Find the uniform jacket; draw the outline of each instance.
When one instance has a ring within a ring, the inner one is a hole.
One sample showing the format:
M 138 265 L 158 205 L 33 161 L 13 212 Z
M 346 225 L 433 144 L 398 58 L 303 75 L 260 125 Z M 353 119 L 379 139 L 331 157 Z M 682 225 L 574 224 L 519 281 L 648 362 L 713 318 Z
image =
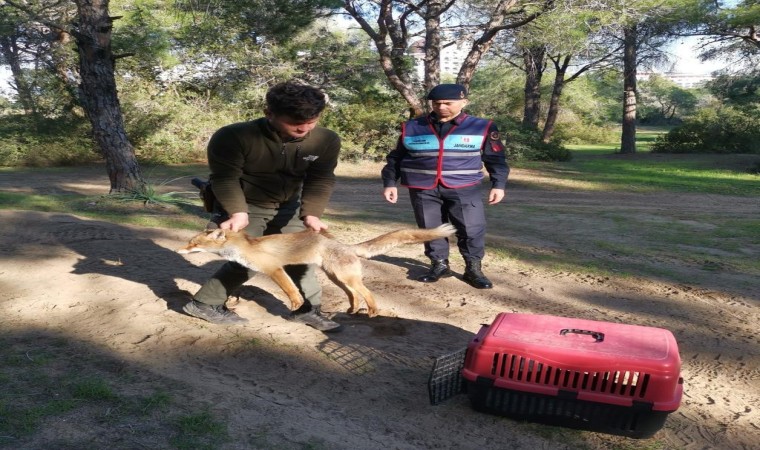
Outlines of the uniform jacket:
M 340 140 L 337 134 L 325 128 L 316 127 L 305 138 L 283 142 L 277 133 L 270 127 L 266 118 L 260 118 L 253 121 L 233 124 L 221 128 L 211 137 L 207 149 L 209 167 L 211 171 L 210 179 L 218 201 L 227 213 L 248 212 L 247 204 L 274 208 L 280 203 L 293 199 L 301 192 L 301 217 L 308 215 L 321 217 L 332 193 L 335 182 L 334 170 L 337 165 L 340 148 Z
M 395 186 L 399 178 L 402 185 L 415 189 L 430 189 L 439 184 L 451 188 L 457 188 L 477 184 L 483 177 L 482 169 L 485 164 L 493 188 L 504 189 L 509 171 L 497 127 L 489 120 L 470 116 L 465 113 L 461 113 L 451 121 L 443 124 L 436 121 L 436 116 L 432 114 L 405 122 L 396 149 L 387 156 L 387 163 L 382 172 L 384 187 Z

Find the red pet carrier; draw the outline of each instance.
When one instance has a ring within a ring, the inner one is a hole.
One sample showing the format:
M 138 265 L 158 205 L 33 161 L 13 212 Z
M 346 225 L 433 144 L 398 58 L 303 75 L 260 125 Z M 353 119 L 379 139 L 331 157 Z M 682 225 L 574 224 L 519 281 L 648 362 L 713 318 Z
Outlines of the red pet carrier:
M 679 408 L 684 383 L 680 375 L 681 362 L 674 336 L 666 329 L 541 315 L 500 313 L 490 326 L 484 325 L 467 347 L 461 375 L 473 407 L 477 410 L 506 416 L 516 419 L 640 438 L 649 437 L 662 427 L 668 414 Z

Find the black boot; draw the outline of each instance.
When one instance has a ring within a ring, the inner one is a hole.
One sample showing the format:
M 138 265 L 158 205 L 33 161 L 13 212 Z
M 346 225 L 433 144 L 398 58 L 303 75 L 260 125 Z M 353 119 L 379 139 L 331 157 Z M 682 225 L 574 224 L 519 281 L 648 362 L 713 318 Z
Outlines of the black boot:
M 436 282 L 440 278 L 444 277 L 451 276 L 451 273 L 448 259 L 444 259 L 442 260 L 432 260 L 431 267 L 427 273 L 417 278 L 417 281 L 426 282 Z
M 463 280 L 472 286 L 478 289 L 489 289 L 493 287 L 493 285 L 489 279 L 481 272 L 481 260 L 467 260 L 465 272 L 463 276 Z

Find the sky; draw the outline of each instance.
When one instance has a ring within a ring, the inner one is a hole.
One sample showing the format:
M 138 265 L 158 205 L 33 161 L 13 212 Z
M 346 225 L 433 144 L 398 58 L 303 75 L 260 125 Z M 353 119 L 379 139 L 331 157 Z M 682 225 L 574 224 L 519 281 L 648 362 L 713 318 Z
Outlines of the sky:
M 8 85 L 8 81 L 11 73 L 7 66 L 0 66 L 0 96 L 9 97 L 10 95 L 10 88 Z
M 670 50 L 673 56 L 673 62 L 675 62 L 675 72 L 681 73 L 702 74 L 708 74 L 714 71 L 726 67 L 727 63 L 723 61 L 715 61 L 701 62 L 697 57 L 698 50 L 696 47 L 698 43 L 698 38 L 694 37 L 680 39 L 672 44 Z

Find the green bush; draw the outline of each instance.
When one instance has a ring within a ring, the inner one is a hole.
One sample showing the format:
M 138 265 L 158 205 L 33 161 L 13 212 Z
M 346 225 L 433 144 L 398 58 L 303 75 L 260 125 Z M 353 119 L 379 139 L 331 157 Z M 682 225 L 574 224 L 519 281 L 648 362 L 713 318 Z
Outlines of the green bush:
M 541 134 L 535 131 L 525 129 L 516 121 L 512 119 L 497 120 L 499 128 L 501 132 L 503 141 L 506 147 L 507 157 L 509 161 L 568 161 L 572 159 L 572 155 L 570 151 L 559 143 L 555 142 L 543 143 Z
M 27 166 L 36 167 L 78 165 L 102 160 L 94 148 L 90 133 L 90 125 L 86 120 L 71 117 L 65 118 L 42 118 L 22 114 L 0 115 L 0 166 Z
M 362 160 L 381 161 L 395 147 L 399 134 L 401 121 L 406 120 L 400 115 L 384 105 L 352 104 L 344 104 L 328 110 L 322 120 L 320 124 L 331 129 L 340 135 L 342 142 L 341 159 L 347 161 L 357 161 Z
M 620 134 L 619 126 L 603 126 L 590 123 L 582 123 L 578 121 L 572 123 L 566 122 L 558 123 L 553 134 L 553 140 L 566 144 L 604 144 L 619 140 Z
M 760 153 L 760 108 L 749 106 L 741 108 L 730 106 L 717 109 L 704 109 L 693 117 L 686 120 L 683 125 L 658 138 L 652 146 L 652 153 L 748 153 L 753 154 Z
M 127 135 L 135 149 L 136 156 L 141 163 L 156 164 L 173 164 L 206 161 L 206 144 L 212 133 L 222 126 L 247 119 L 228 106 L 217 105 L 211 100 L 197 97 L 187 94 L 180 96 L 172 91 L 156 91 L 154 86 L 134 80 L 126 83 L 122 89 L 121 102 Z

